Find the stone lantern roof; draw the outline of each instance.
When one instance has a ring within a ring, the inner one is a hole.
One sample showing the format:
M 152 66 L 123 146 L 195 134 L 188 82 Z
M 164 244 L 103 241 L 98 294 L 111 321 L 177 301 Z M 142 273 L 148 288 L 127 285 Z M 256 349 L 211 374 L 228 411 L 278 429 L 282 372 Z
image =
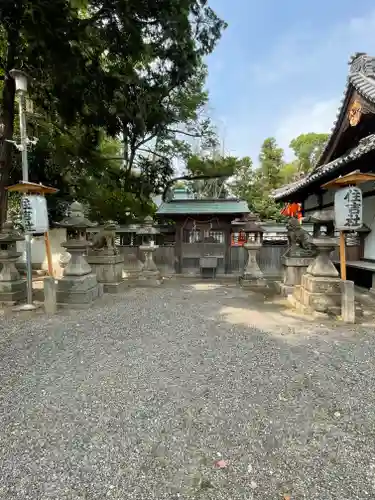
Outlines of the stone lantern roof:
M 24 237 L 14 229 L 14 226 L 12 221 L 8 220 L 3 224 L 2 230 L 0 232 L 0 244 L 4 243 L 7 244 L 15 242 L 24 240 Z
M 260 219 L 258 214 L 254 213 L 250 213 L 244 217 L 240 219 L 236 219 L 232 221 L 232 226 L 237 226 L 246 233 L 264 233 L 264 229 L 262 228 Z
M 154 227 L 154 222 L 152 217 L 151 216 L 147 216 L 144 221 L 144 223 L 138 230 L 136 234 L 139 235 L 155 235 L 160 233 L 160 231 L 158 228 Z
M 94 227 L 98 224 L 92 222 L 84 216 L 84 212 L 83 205 L 76 201 L 71 204 L 70 209 L 70 215 L 65 218 L 60 222 L 55 225 L 62 227 L 80 230 L 84 230 L 91 227 Z

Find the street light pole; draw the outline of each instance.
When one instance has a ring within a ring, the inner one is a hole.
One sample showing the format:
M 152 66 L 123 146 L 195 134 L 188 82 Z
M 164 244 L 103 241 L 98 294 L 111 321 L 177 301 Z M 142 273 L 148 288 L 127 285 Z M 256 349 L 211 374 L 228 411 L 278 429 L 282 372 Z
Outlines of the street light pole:
M 23 182 L 29 182 L 28 161 L 28 154 L 27 150 L 28 142 L 25 111 L 26 107 L 27 79 L 27 76 L 24 72 L 14 69 L 10 71 L 10 76 L 14 79 L 15 83 L 16 91 L 18 95 L 19 107 L 20 137 L 20 147 L 22 158 L 22 178 Z M 25 234 L 26 271 L 27 273 L 27 303 L 20 306 L 17 310 L 33 310 L 37 308 L 33 302 L 32 271 L 31 238 L 31 234 L 26 229 Z

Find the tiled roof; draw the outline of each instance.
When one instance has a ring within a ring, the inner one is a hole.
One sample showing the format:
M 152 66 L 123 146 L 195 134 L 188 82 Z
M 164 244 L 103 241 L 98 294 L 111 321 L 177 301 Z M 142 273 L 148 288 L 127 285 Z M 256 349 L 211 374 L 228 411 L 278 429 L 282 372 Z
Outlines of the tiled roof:
M 362 97 L 375 104 L 375 58 L 363 53 L 357 52 L 349 60 L 350 69 L 345 88 L 335 120 L 328 139 L 316 163 L 316 169 L 323 164 L 329 149 L 335 137 L 342 122 L 343 117 L 345 113 L 347 104 L 353 89 L 357 91 Z
M 277 201 L 281 200 L 290 195 L 298 191 L 302 188 L 322 178 L 326 175 L 339 169 L 345 165 L 357 159 L 363 155 L 375 150 L 375 134 L 373 134 L 360 140 L 359 144 L 344 155 L 320 167 L 304 177 L 295 182 L 277 189 L 272 193 L 272 197 Z
M 357 147 L 354 148 L 344 155 L 328 163 L 324 164 L 327 158 L 327 155 L 337 135 L 346 111 L 349 100 L 354 90 L 365 99 L 375 105 L 375 58 L 363 53 L 356 53 L 350 58 L 349 62 L 350 68 L 343 96 L 329 137 L 316 163 L 314 170 L 309 174 L 299 180 L 275 190 L 271 195 L 276 201 L 280 200 L 319 179 L 328 173 L 337 169 L 369 152 L 375 148 L 374 141 L 375 135 L 371 135 L 361 140 Z
M 158 215 L 175 215 L 182 214 L 180 215 L 201 214 L 238 214 L 249 213 L 249 209 L 247 203 L 244 201 L 234 199 L 212 200 L 203 199 L 201 200 L 173 200 L 169 202 L 165 202 L 161 204 L 156 213 Z

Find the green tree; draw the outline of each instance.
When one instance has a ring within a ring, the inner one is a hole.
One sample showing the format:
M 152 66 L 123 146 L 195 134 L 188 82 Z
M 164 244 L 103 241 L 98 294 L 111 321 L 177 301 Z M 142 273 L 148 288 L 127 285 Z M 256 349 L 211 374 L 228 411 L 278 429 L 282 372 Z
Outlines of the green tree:
M 191 183 L 192 191 L 196 193 L 198 197 L 213 198 L 224 198 L 228 196 L 228 187 L 225 182 L 232 176 L 239 167 L 239 162 L 238 158 L 229 156 L 218 156 L 208 157 L 196 155 L 192 155 L 187 162 L 187 172 L 192 175 L 203 175 L 208 177 L 205 179 L 196 180 Z
M 141 130 L 128 124 L 123 124 L 120 133 L 124 139 L 124 167 L 126 171 L 130 170 L 135 167 L 141 169 L 144 162 L 162 160 L 168 169 L 176 158 L 185 162 L 192 154 L 191 138 L 199 138 L 205 146 L 215 144 L 216 139 L 213 127 L 208 119 L 204 118 L 204 111 L 208 101 L 208 95 L 204 87 L 206 76 L 206 68 L 200 64 L 196 73 L 183 84 L 168 89 L 160 87 L 148 90 L 147 105 L 133 107 L 137 110 L 139 120 L 143 122 L 145 127 Z M 146 101 L 147 94 L 143 85 L 142 88 L 146 98 L 140 101 Z M 136 94 L 140 92 L 140 88 L 135 90 Z
M 211 52 L 225 25 L 205 2 L 198 0 L 165 0 L 156 4 L 153 0 L 117 0 L 57 1 L 37 0 L 30 2 L 5 2 L 0 11 L 0 66 L 3 70 L 3 84 L 0 98 L 3 135 L 0 145 L 0 211 L 3 219 L 5 212 L 4 187 L 12 181 L 12 141 L 14 130 L 14 83 L 8 72 L 14 67 L 26 70 L 34 80 L 30 92 L 44 119 L 66 130 L 77 127 L 80 131 L 80 137 L 94 149 L 98 145 L 102 129 L 110 138 L 124 134 L 124 164 L 120 174 L 133 163 L 141 146 L 155 139 L 155 151 L 168 141 L 173 143 L 177 137 L 164 135 L 171 132 L 170 128 L 180 122 L 185 123 L 189 120 L 175 111 L 182 108 L 180 90 L 184 89 L 186 98 L 188 85 L 192 86 L 202 65 L 202 57 Z M 157 163 L 148 157 L 140 159 L 142 171 L 147 172 L 148 180 L 164 177 L 170 169 L 165 156 Z M 156 164 L 165 171 L 160 177 L 155 171 Z
M 281 170 L 284 165 L 284 150 L 278 146 L 275 138 L 271 137 L 264 140 L 262 145 L 259 157 L 260 181 L 264 189 L 268 192 L 273 189 L 279 187 L 281 179 Z
M 259 159 L 259 167 L 254 167 L 250 158 L 245 158 L 238 163 L 239 167 L 236 169 L 234 181 L 232 185 L 232 191 L 237 197 L 247 201 L 250 211 L 258 213 L 263 220 L 271 219 L 280 221 L 282 217 L 280 213 L 281 207 L 273 201 L 271 194 L 274 189 L 280 186 L 282 182 L 282 170 L 284 166 L 283 155 L 283 149 L 279 148 L 274 138 L 268 138 L 262 143 Z
M 329 136 L 328 134 L 320 133 L 308 133 L 306 134 L 302 134 L 292 140 L 289 147 L 292 149 L 296 158 L 296 162 L 298 173 L 306 174 L 312 170 Z

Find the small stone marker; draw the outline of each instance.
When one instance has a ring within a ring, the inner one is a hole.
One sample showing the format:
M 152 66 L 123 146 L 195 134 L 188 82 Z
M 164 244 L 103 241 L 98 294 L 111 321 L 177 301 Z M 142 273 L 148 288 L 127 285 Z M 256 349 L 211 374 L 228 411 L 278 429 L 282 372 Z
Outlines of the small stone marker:
M 355 323 L 355 300 L 354 281 L 344 280 L 342 282 L 342 299 L 341 312 L 342 320 L 347 323 L 351 323 L 351 324 Z
M 45 312 L 52 315 L 56 313 L 57 309 L 56 294 L 57 284 L 55 278 L 52 276 L 46 276 L 44 279 L 44 304 Z

